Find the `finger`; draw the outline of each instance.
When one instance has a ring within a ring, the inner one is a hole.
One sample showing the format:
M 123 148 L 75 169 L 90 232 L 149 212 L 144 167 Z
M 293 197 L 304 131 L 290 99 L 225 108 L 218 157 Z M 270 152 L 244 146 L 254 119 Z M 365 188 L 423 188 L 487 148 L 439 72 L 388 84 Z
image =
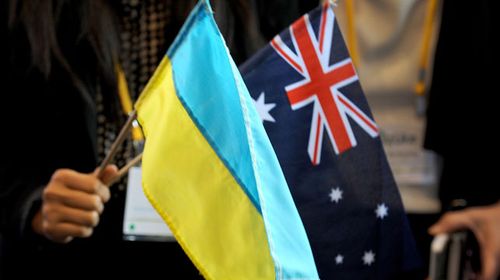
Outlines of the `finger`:
M 89 194 L 84 192 L 62 187 L 54 187 L 52 188 L 47 188 L 44 190 L 43 197 L 44 201 L 51 203 L 61 203 L 66 206 L 83 210 L 96 211 L 102 213 L 104 206 L 103 202 L 105 202 L 101 196 L 96 194 Z M 106 199 L 109 199 L 109 190 L 107 190 L 107 194 L 102 195 L 106 195 Z
M 495 280 L 499 273 L 498 268 L 500 260 L 495 255 L 495 254 L 494 250 L 490 249 L 489 248 L 485 246 L 481 246 L 481 261 L 482 265 L 481 278 L 483 280 Z
M 100 184 L 97 190 L 97 194 L 100 198 L 102 202 L 106 203 L 110 199 L 111 195 L 110 192 L 109 187 L 103 184 Z
M 57 204 L 45 204 L 42 209 L 42 213 L 44 220 L 52 224 L 65 223 L 69 223 L 74 224 L 79 226 L 90 227 L 95 227 L 99 222 L 99 213 L 96 211 L 87 211 L 68 207 L 63 205 Z
M 59 182 L 72 189 L 82 191 L 93 194 L 95 194 L 99 188 L 102 183 L 92 174 L 85 174 L 77 172 L 73 170 L 67 169 L 60 169 L 55 171 L 52 177 L 52 180 Z
M 472 229 L 475 228 L 474 224 L 467 209 L 463 211 L 454 212 L 445 214 L 437 223 L 430 227 L 428 231 L 431 235 L 435 235 L 441 233 L 447 233 L 462 229 L 468 228 Z
M 99 178 L 103 184 L 108 185 L 112 180 L 118 173 L 118 168 L 117 166 L 113 164 L 114 165 L 107 165 L 104 169 L 102 173 L 100 178 Z M 94 175 L 97 175 L 99 171 L 99 168 L 98 168 L 94 171 Z
M 48 224 L 44 225 L 45 236 L 51 240 L 55 242 L 62 243 L 67 243 L 71 241 L 73 237 L 77 237 L 86 238 L 91 236 L 93 232 L 93 228 L 81 226 L 69 223 L 59 223 L 57 224 Z

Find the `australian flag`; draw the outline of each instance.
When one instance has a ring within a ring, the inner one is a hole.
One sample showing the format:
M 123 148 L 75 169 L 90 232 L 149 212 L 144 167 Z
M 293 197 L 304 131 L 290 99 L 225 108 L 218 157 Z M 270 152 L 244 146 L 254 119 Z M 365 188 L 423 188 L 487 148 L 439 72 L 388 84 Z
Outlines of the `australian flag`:
M 332 4 L 325 4 L 299 19 L 289 28 L 277 36 L 263 49 L 243 65 L 240 69 L 276 152 L 307 232 L 321 279 L 398 279 L 404 270 L 412 268 L 417 262 L 416 252 L 399 194 L 385 156 L 379 134 L 379 128 L 373 119 L 335 18 Z

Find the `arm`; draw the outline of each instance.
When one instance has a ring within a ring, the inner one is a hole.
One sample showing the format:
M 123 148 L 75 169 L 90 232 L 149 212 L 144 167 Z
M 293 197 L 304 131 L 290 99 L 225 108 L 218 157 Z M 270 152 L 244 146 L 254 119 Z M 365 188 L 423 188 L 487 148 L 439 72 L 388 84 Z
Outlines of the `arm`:
M 429 229 L 429 233 L 433 235 L 451 232 L 462 229 L 470 229 L 476 237 L 479 243 L 481 250 L 482 274 L 482 279 L 489 280 L 493 280 L 500 275 L 500 202 L 490 206 L 482 207 L 474 207 L 464 210 L 445 214 L 438 222 Z

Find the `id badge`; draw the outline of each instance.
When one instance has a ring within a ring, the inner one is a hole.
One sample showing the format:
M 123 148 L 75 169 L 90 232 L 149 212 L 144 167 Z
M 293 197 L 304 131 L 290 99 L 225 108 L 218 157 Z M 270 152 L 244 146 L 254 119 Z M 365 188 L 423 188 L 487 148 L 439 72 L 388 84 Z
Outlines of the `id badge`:
M 140 167 L 133 167 L 129 170 L 128 179 L 128 183 L 126 195 L 125 208 L 123 226 L 123 236 L 125 240 L 134 241 L 138 240 L 145 241 L 176 241 L 172 233 L 166 224 L 150 203 L 143 192 L 142 187 L 142 173 Z
M 396 180 L 400 186 L 437 186 L 438 176 L 437 160 L 436 156 L 432 151 L 428 151 L 423 148 L 424 128 L 424 119 L 419 117 L 410 109 L 407 111 L 394 109 L 391 113 L 391 119 L 381 118 L 380 125 L 381 123 L 382 138 L 388 159 L 391 165 L 392 170 Z
M 418 116 L 412 103 L 393 104 L 389 102 L 387 106 L 373 107 L 374 114 L 381 129 L 381 135 L 388 160 L 402 197 L 405 208 L 409 213 L 437 213 L 440 209 L 440 204 L 438 198 L 438 186 L 439 170 L 438 155 L 423 148 L 425 122 L 425 118 Z

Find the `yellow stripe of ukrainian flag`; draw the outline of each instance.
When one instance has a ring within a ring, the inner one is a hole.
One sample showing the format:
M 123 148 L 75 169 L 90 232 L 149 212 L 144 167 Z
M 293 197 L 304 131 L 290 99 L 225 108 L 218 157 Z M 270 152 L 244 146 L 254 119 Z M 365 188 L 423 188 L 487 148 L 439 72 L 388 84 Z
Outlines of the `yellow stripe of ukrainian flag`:
M 143 126 L 147 141 L 143 159 L 143 182 L 144 192 L 174 233 L 178 241 L 185 251 L 207 279 L 274 279 L 276 275 L 270 253 L 263 221 L 260 214 L 194 123 L 176 95 L 172 74 L 172 66 L 169 59 L 165 57 L 137 105 L 139 121 Z

